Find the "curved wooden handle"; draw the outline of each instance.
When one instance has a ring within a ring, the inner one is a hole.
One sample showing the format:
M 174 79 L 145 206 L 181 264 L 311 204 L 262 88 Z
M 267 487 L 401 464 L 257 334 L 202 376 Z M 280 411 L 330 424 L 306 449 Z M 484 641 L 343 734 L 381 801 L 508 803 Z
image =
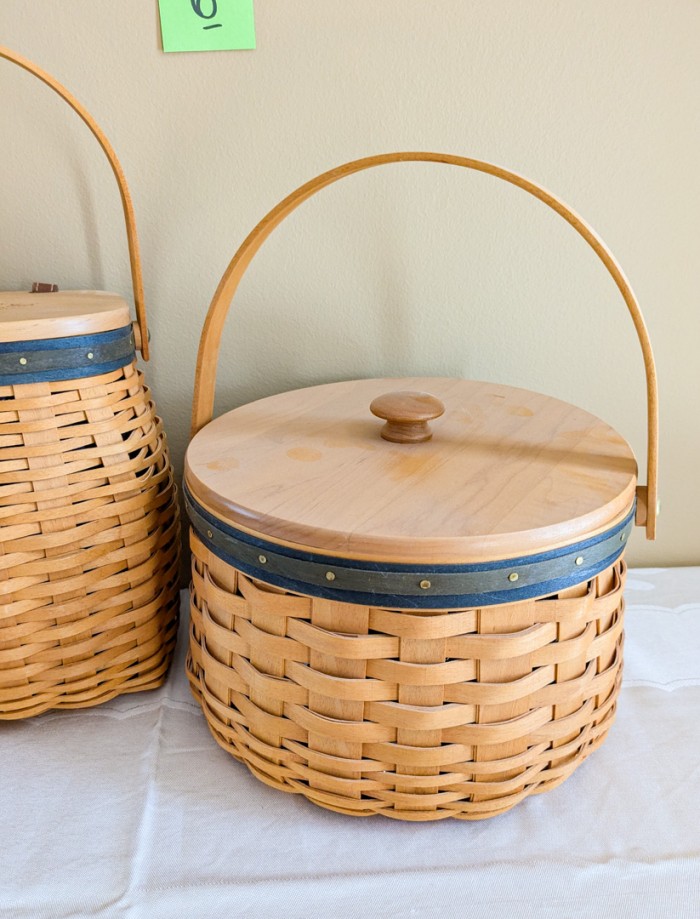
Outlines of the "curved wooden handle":
M 71 93 L 51 76 L 42 70 L 32 62 L 7 48 L 0 46 L 0 57 L 15 63 L 38 78 L 61 97 L 78 115 L 88 127 L 100 145 L 109 162 L 117 182 L 122 203 L 126 226 L 133 291 L 136 313 L 135 340 L 144 360 L 149 360 L 149 341 L 146 312 L 144 300 L 141 262 L 132 201 L 122 168 L 110 143 L 92 117 Z
M 192 422 L 193 435 L 212 419 L 218 357 L 223 326 L 234 294 L 250 262 L 274 229 L 303 202 L 322 189 L 345 177 L 372 167 L 399 162 L 426 161 L 463 167 L 495 176 L 524 190 L 550 207 L 568 222 L 590 246 L 606 267 L 626 303 L 640 341 L 646 374 L 648 426 L 647 457 L 647 486 L 639 486 L 637 490 L 638 507 L 637 523 L 646 527 L 647 539 L 655 538 L 657 510 L 658 402 L 655 365 L 650 340 L 641 311 L 630 285 L 617 261 L 597 234 L 584 220 L 553 194 L 531 181 L 513 172 L 487 162 L 454 155 L 425 152 L 397 152 L 355 160 L 322 174 L 306 183 L 290 194 L 266 215 L 247 237 L 234 256 L 220 281 L 209 308 L 200 341 L 195 381 Z

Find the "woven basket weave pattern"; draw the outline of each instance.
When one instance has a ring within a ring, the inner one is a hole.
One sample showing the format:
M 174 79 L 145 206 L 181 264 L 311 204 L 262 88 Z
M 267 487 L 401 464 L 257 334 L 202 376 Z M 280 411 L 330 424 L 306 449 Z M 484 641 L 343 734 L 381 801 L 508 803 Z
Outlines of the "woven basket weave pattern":
M 163 682 L 172 655 L 177 629 L 179 532 L 175 487 L 162 426 L 140 374 L 133 363 L 117 371 L 86 379 L 0 386 L 0 718 L 23 718 L 51 709 L 91 706 L 122 693 L 156 687 Z
M 544 791 L 562 782 L 603 740 L 613 720 L 622 667 L 624 562 L 620 559 L 594 579 L 549 598 L 485 608 L 430 613 L 373 608 L 289 594 L 250 579 L 213 555 L 192 532 L 191 626 L 188 671 L 192 692 L 201 703 L 215 740 L 263 781 L 279 789 L 302 794 L 322 807 L 357 816 L 378 814 L 405 820 L 480 819 L 506 811 L 529 794 Z

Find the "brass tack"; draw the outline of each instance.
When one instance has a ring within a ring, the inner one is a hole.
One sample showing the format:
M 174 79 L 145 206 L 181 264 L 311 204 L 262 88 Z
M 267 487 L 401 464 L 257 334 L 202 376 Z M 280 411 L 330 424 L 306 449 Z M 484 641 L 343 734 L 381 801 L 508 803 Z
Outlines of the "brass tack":
M 421 589 L 429 589 L 431 586 L 431 582 L 428 580 L 422 580 L 419 585 Z
M 580 556 L 575 559 L 575 564 L 578 566 L 582 565 L 584 560 L 583 556 Z
M 510 582 L 514 582 L 518 580 L 519 576 L 517 572 L 513 572 L 509 574 L 508 579 Z
M 27 360 L 25 357 L 21 357 L 18 362 L 22 365 L 26 365 L 27 364 Z
M 92 352 L 88 352 L 87 354 L 87 358 L 91 360 L 94 358 L 94 353 Z
M 207 530 L 206 533 L 207 537 L 211 539 L 212 537 L 213 539 L 213 534 L 211 530 Z
M 258 559 L 261 564 L 266 564 L 267 562 L 267 558 L 266 556 L 262 554 L 258 556 Z
M 334 581 L 336 577 L 336 576 L 332 571 L 328 571 L 325 576 L 328 581 Z

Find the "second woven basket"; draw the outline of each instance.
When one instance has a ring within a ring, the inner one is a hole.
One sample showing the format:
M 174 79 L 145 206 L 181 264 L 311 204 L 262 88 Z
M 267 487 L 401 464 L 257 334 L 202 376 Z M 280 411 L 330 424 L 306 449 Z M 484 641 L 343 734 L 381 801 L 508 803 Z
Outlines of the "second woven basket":
M 148 339 L 137 238 L 131 201 L 123 173 L 109 142 L 82 105 L 51 77 L 17 54 L 0 47 L 0 55 L 34 74 L 67 102 L 89 127 L 107 156 L 119 186 L 127 228 L 137 320 L 131 323 L 128 305 L 117 295 L 93 291 L 54 291 L 51 285 L 36 285 L 34 292 L 0 292 L 0 675 L 0 719 L 26 718 L 49 710 L 91 706 L 123 693 L 154 688 L 164 682 L 175 643 L 178 615 L 179 524 L 175 485 L 162 424 L 136 362 L 136 347 L 148 358 Z

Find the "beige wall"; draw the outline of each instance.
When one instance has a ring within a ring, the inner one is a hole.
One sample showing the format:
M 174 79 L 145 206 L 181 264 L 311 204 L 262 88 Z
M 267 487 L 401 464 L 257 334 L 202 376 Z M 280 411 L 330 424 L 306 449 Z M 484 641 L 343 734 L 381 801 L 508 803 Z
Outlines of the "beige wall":
M 519 0 L 352 0 L 257 0 L 258 51 L 163 55 L 159 47 L 156 0 L 1 0 L 0 40 L 52 72 L 88 106 L 111 138 L 129 178 L 138 214 L 155 353 L 148 372 L 179 465 L 185 447 L 197 339 L 210 297 L 235 248 L 262 215 L 289 191 L 322 170 L 366 154 L 406 148 L 447 151 L 495 161 L 543 183 L 579 211 L 606 239 L 636 288 L 655 346 L 661 389 L 661 524 L 658 542 L 646 545 L 638 530 L 629 553 L 636 564 L 700 564 L 698 461 L 700 457 L 698 258 L 700 239 L 700 5 L 694 0 Z M 308 203 L 269 240 L 243 283 L 225 342 L 219 389 L 219 408 L 288 388 L 341 377 L 430 373 L 490 379 L 541 390 L 582 405 L 618 427 L 642 458 L 645 453 L 643 367 L 636 339 L 622 301 L 601 265 L 574 232 L 533 198 L 490 178 L 441 166 L 403 165 L 353 177 Z M 128 266 L 118 201 L 108 169 L 84 127 L 48 90 L 9 64 L 0 61 L 0 135 L 2 139 L 0 289 L 22 289 L 33 279 L 55 280 L 62 286 L 129 292 Z

